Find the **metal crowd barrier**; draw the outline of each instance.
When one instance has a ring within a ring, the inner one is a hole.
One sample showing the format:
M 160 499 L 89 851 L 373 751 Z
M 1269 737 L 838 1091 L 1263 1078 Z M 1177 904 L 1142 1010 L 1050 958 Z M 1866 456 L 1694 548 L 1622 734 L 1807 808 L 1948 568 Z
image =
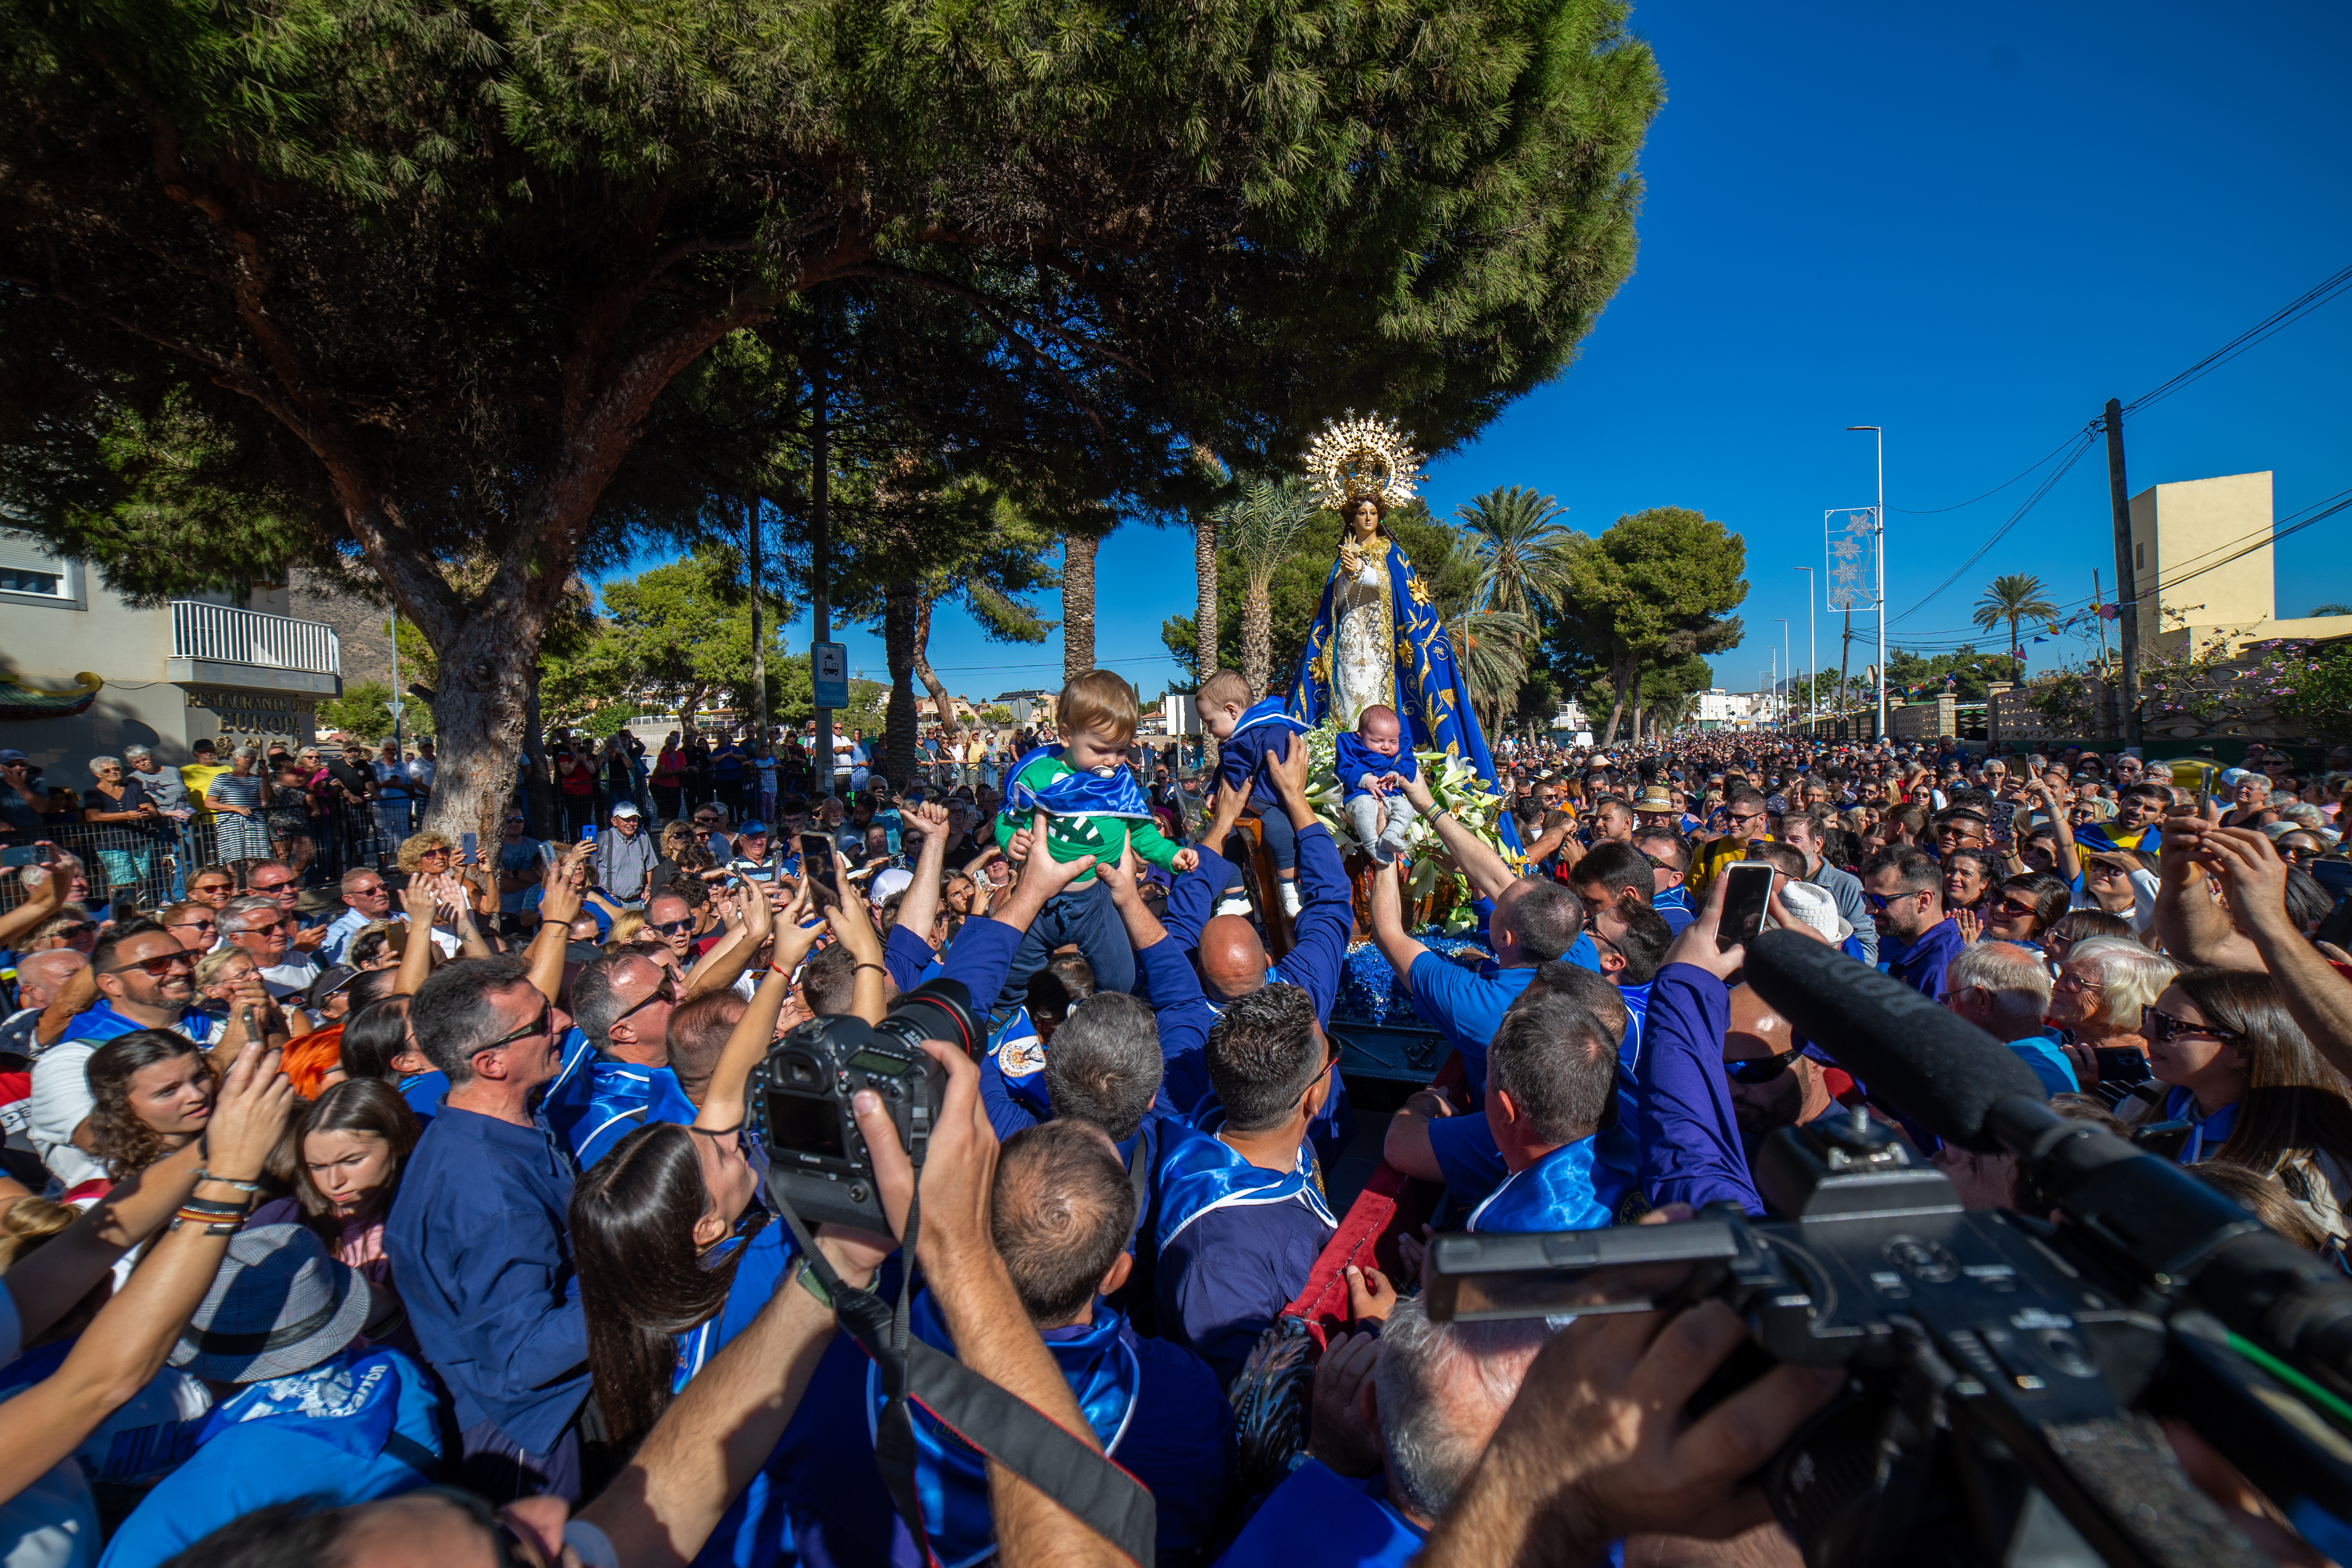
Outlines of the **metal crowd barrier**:
M 425 801 L 383 800 L 339 806 L 306 819 L 309 831 L 286 841 L 272 838 L 264 819 L 246 819 L 228 814 L 200 810 L 183 824 L 166 820 L 150 831 L 60 817 L 36 830 L 0 830 L 0 845 L 17 849 L 44 841 L 78 861 L 86 890 L 78 901 L 93 910 L 121 897 L 145 910 L 184 898 L 190 875 L 200 867 L 220 865 L 242 876 L 246 864 L 261 859 L 287 859 L 313 885 L 331 885 L 351 868 L 393 868 L 400 844 L 421 826 Z M 14 907 L 24 897 L 16 866 L 0 867 L 0 910 Z

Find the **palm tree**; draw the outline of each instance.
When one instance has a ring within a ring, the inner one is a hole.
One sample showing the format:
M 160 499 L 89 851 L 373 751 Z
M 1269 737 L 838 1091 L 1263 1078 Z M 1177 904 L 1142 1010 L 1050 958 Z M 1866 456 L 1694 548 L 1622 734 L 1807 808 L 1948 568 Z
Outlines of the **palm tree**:
M 1491 731 L 1513 706 L 1528 669 L 1528 650 L 1537 637 L 1534 614 L 1529 609 L 1496 607 L 1492 560 L 1484 539 L 1475 533 L 1455 533 L 1448 560 L 1438 574 L 1439 582 L 1471 582 L 1468 594 L 1439 592 L 1431 606 L 1447 630 L 1468 694 L 1484 725 Z
M 1560 584 L 1558 546 L 1570 531 L 1553 521 L 1566 513 L 1551 498 L 1521 487 L 1504 487 L 1477 497 L 1457 509 L 1456 515 L 1471 545 L 1479 569 L 1481 606 L 1528 617 L 1554 598 Z
M 1093 535 L 1072 531 L 1065 535 L 1065 555 L 1061 588 L 1064 615 L 1065 683 L 1095 668 L 1095 562 L 1099 541 Z
M 1975 607 L 1971 624 L 1990 632 L 2006 621 L 2009 630 L 2013 679 L 2021 673 L 2022 663 L 2018 634 L 2019 622 L 2030 618 L 2043 618 L 2058 615 L 2058 607 L 2048 600 L 2039 577 L 2019 573 L 1997 577 Z
M 1219 667 L 1218 510 L 1202 505 L 1192 509 L 1196 575 L 1196 679 L 1206 680 Z M 1207 480 L 1220 488 L 1230 487 L 1233 476 L 1227 466 L 1206 446 L 1196 444 L 1191 452 L 1195 467 Z
M 1213 513 L 1221 544 L 1234 552 L 1245 572 L 1243 619 L 1242 673 L 1254 697 L 1264 694 L 1271 679 L 1270 584 L 1273 574 L 1289 556 L 1301 532 L 1318 510 L 1303 481 L 1295 479 L 1279 481 L 1259 479 L 1248 481 L 1239 497 Z M 1205 663 L 1201 668 L 1203 679 L 1212 670 Z
M 2311 618 L 2347 616 L 2352 616 L 2352 605 L 2331 602 L 2315 605 L 2308 612 Z

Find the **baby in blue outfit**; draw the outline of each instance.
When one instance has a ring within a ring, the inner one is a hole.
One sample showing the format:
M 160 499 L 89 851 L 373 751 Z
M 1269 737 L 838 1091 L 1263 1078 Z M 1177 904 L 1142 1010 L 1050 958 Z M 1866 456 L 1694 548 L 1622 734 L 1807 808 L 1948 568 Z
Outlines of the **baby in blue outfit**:
M 1400 785 L 1417 775 L 1412 752 L 1402 744 L 1400 718 L 1391 708 L 1376 704 L 1362 710 L 1356 731 L 1336 736 L 1335 770 L 1343 785 L 1343 805 L 1359 842 L 1377 865 L 1389 866 L 1402 852 L 1415 812 Z

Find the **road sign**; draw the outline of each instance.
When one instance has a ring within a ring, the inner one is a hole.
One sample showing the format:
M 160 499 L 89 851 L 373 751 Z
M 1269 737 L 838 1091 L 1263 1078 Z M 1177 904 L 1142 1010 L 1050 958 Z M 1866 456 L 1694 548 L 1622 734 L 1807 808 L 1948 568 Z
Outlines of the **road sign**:
M 813 643 L 812 657 L 813 706 L 823 709 L 840 710 L 849 706 L 846 645 L 836 642 Z

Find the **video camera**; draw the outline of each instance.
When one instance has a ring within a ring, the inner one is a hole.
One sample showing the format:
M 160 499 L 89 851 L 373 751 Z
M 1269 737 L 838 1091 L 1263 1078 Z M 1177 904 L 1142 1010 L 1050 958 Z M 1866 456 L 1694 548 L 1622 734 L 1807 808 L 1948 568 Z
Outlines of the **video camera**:
M 940 977 L 905 993 L 881 1023 L 870 1026 L 852 1016 L 824 1016 L 798 1026 L 784 1036 L 753 1071 L 752 1085 L 770 1165 L 768 1183 L 778 1199 L 810 1224 L 835 1223 L 883 1234 L 889 1230 L 874 1178 L 869 1150 L 853 1115 L 850 1100 L 858 1089 L 872 1088 L 891 1113 L 902 1144 L 919 1171 L 941 1104 L 947 1075 L 920 1045 L 926 1038 L 952 1042 L 975 1058 L 986 1047 L 986 1023 L 973 1012 L 968 988 L 960 981 Z
M 2352 1286 L 2331 1264 L 2290 1244 L 2179 1165 L 2049 1109 L 2034 1074 L 2008 1048 L 1904 986 L 1801 936 L 1774 931 L 1748 944 L 1746 976 L 1766 1001 L 1890 1105 L 1942 1140 L 1979 1152 L 2008 1152 L 2055 1210 L 2056 1224 L 2005 1211 L 1967 1213 L 1948 1180 L 1864 1112 L 1776 1131 L 1755 1160 L 1757 1186 L 1774 1219 L 1755 1221 L 1721 1204 L 1688 1223 L 1540 1235 L 1438 1237 L 1430 1250 L 1429 1312 L 1437 1321 L 1668 1310 L 1715 1298 L 1744 1315 L 1752 1337 L 1692 1404 L 1703 1411 L 1780 1362 L 1847 1368 L 1846 1387 L 1753 1477 L 1814 1568 L 1889 1563 L 2253 1564 L 2267 1562 L 2186 1479 L 2158 1421 L 2179 1418 L 2256 1483 L 2321 1550 L 2342 1560 L 2352 1535 Z

